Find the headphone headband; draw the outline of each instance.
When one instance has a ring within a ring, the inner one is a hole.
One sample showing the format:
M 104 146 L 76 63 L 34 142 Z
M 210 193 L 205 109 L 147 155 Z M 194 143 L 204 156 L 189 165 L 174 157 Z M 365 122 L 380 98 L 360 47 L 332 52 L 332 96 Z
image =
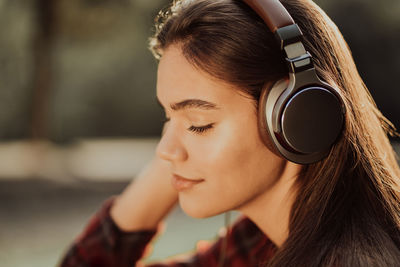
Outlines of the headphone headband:
M 284 51 L 286 55 L 286 59 L 289 71 L 293 73 L 303 71 L 303 70 L 313 68 L 313 65 L 311 59 L 311 55 L 306 51 L 302 42 L 302 38 L 303 34 L 289 13 L 279 0 L 244 0 L 244 2 L 252 8 L 264 21 L 272 32 L 274 33 L 280 47 L 280 49 Z
M 271 88 L 263 88 L 259 102 L 259 130 L 264 144 L 274 152 L 293 162 L 304 164 L 316 162 L 324 158 L 329 152 L 332 146 L 338 139 L 342 132 L 345 112 L 343 101 L 337 90 L 326 83 L 320 80 L 314 67 L 311 55 L 306 50 L 303 44 L 303 34 L 293 18 L 279 0 L 242 0 L 249 6 L 262 18 L 276 38 L 285 56 L 289 72 L 289 79 L 288 83 L 284 80 L 277 81 Z
M 286 9 L 279 0 L 244 0 L 265 22 L 273 33 L 275 33 L 277 29 L 287 26 L 295 24 L 293 19 Z

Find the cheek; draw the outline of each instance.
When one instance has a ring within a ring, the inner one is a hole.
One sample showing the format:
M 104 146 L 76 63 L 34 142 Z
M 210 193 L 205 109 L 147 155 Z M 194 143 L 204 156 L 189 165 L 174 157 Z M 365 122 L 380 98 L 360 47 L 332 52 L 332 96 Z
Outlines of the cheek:
M 211 182 L 215 184 L 216 188 L 222 188 L 226 190 L 220 191 L 230 196 L 234 194 L 237 201 L 244 201 L 254 195 L 265 191 L 275 183 L 279 177 L 281 167 L 282 159 L 278 157 L 267 149 L 258 138 L 258 133 L 245 136 L 238 135 L 234 140 L 227 141 L 226 146 L 220 148 L 218 155 L 215 155 L 215 158 L 219 158 L 218 163 L 210 169 L 214 171 L 210 174 Z
M 232 120 L 228 120 L 216 126 L 208 135 L 191 137 L 192 141 L 185 146 L 188 148 L 189 161 L 195 169 L 206 176 L 211 175 L 218 174 L 221 178 L 227 174 L 233 172 L 239 175 L 247 176 L 252 173 L 254 168 L 264 168 L 268 166 L 268 161 L 275 160 L 277 157 L 265 147 L 259 136 L 257 126 L 256 116 L 254 115 Z
M 206 136 L 202 136 L 192 137 L 193 141 L 187 144 L 189 158 L 189 162 L 201 173 L 213 176 L 213 172 L 222 172 L 234 166 L 239 167 L 236 163 L 242 162 L 244 160 L 248 157 L 248 153 L 251 152 L 251 148 L 247 142 L 249 137 L 240 132 L 228 122 L 219 125 Z

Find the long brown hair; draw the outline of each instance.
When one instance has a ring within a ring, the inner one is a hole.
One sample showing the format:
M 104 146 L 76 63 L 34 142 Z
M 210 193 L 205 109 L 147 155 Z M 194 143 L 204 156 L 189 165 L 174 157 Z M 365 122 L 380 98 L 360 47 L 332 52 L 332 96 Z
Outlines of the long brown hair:
M 313 57 L 317 73 L 325 81 L 337 87 L 343 97 L 347 111 L 343 136 L 325 159 L 315 164 L 305 165 L 297 181 L 300 189 L 291 211 L 288 238 L 267 265 L 272 266 L 396 266 L 400 265 L 400 200 L 399 196 L 400 172 L 396 157 L 387 137 L 387 133 L 394 134 L 395 130 L 393 126 L 380 112 L 359 75 L 348 47 L 337 27 L 321 9 L 310 0 L 281 0 L 282 4 L 286 7 L 304 34 L 304 45 Z M 176 1 L 157 16 L 155 34 L 150 40 L 150 47 L 156 57 L 161 57 L 164 50 L 171 44 L 179 44 L 185 57 L 196 67 L 217 78 L 235 85 L 240 90 L 253 97 L 256 103 L 264 85 L 287 76 L 287 69 L 282 55 L 272 34 L 262 20 L 245 4 L 239 0 L 198 0 L 194 1 Z

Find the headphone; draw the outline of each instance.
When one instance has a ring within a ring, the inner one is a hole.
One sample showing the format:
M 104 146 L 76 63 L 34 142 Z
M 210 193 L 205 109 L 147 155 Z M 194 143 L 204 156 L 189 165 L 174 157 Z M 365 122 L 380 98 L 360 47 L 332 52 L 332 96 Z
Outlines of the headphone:
M 306 51 L 302 41 L 302 32 L 291 16 L 279 0 L 244 0 L 265 22 L 269 28 L 275 35 L 281 49 L 284 53 L 289 70 L 289 79 L 277 81 L 268 91 L 265 87 L 260 95 L 258 121 L 260 135 L 265 145 L 276 154 L 282 156 L 288 160 L 296 163 L 305 164 L 315 163 L 327 156 L 331 148 L 338 139 L 343 130 L 344 124 L 345 109 L 343 101 L 337 89 L 320 80 L 313 65 L 312 55 Z

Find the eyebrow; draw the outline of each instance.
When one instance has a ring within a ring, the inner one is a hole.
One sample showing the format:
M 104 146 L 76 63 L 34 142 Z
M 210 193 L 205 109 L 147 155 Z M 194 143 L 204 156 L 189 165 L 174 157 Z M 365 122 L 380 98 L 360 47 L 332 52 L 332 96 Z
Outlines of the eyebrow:
M 170 106 L 172 110 L 176 111 L 185 109 L 194 108 L 206 110 L 212 110 L 219 109 L 216 104 L 204 100 L 196 99 L 188 99 L 175 103 L 171 104 Z M 162 106 L 163 106 L 159 100 L 157 97 L 157 99 L 158 103 Z

